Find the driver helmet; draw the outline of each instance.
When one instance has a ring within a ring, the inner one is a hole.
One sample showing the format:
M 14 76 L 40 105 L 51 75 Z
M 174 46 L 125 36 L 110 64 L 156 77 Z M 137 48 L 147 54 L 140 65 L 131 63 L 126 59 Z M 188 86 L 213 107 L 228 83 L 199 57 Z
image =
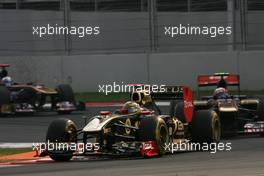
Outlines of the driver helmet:
M 218 88 L 216 88 L 213 94 L 214 98 L 216 98 L 220 96 L 221 95 L 228 95 L 228 90 L 226 88 L 220 87 Z
M 7 76 L 3 78 L 2 77 L 2 82 L 6 87 L 10 87 L 12 85 L 12 81 L 11 77 Z
M 139 104 L 133 101 L 130 101 L 126 102 L 122 108 L 123 110 L 127 110 L 128 113 L 135 113 L 140 111 L 140 109 L 141 109 Z

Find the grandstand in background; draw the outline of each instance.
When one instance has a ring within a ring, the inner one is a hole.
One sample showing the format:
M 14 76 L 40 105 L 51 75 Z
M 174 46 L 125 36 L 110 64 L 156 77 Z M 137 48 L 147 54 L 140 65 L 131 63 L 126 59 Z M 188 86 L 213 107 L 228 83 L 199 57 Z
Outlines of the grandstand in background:
M 262 32 L 264 31 L 264 0 L 0 0 L 0 55 L 69 55 L 97 53 L 134 53 L 157 52 L 183 52 L 206 51 L 264 50 L 264 36 Z M 216 38 L 207 38 L 203 36 L 182 36 L 178 38 L 171 39 L 164 35 L 164 26 L 169 25 L 176 26 L 180 24 L 186 24 L 216 26 L 226 26 L 228 25 L 233 27 L 233 35 Z M 54 24 L 69 26 L 100 26 L 101 30 L 100 36 L 94 37 L 79 38 L 74 36 L 55 36 L 43 38 L 38 38 L 32 35 L 32 26 L 42 26 L 41 25 Z

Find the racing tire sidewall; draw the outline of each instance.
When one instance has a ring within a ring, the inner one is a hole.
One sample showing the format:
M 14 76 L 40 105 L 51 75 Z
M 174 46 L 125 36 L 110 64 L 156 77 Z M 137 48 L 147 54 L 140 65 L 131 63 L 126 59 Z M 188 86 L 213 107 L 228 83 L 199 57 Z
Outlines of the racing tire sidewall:
M 191 134 L 192 140 L 193 142 L 204 143 L 209 143 L 207 144 L 214 143 L 219 143 L 221 135 L 221 127 L 219 118 L 216 112 L 211 110 L 198 110 L 200 111 L 195 111 L 195 112 L 191 126 Z
M 46 142 L 53 143 L 77 143 L 77 128 L 74 122 L 68 119 L 62 118 L 60 118 L 55 120 L 49 125 L 46 137 Z M 68 161 L 72 158 L 73 154 L 74 151 L 67 150 L 62 152 L 56 153 L 58 151 L 54 150 L 56 151 L 48 151 L 50 157 L 55 161 Z
M 155 141 L 158 146 L 160 151 L 160 155 L 166 154 L 165 153 L 165 144 L 169 142 L 169 135 L 167 126 L 165 122 L 162 118 L 154 116 L 149 116 L 151 117 L 144 117 L 140 122 L 139 129 L 137 133 L 137 136 L 138 140 L 143 142 L 148 141 Z

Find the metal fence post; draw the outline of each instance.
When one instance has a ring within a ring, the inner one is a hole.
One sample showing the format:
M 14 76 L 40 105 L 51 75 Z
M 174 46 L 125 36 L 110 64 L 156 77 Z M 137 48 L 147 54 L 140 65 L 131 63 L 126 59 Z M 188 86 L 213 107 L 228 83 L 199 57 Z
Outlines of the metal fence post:
M 187 9 L 188 7 L 188 12 L 191 12 L 191 0 L 187 0 L 187 7 L 188 5 Z
M 241 0 L 240 7 L 240 17 L 241 33 L 242 49 L 242 50 L 246 50 L 247 46 L 247 30 L 246 17 L 247 1 L 245 0 Z
M 150 40 L 150 48 L 151 52 L 157 51 L 156 50 L 157 46 L 156 45 L 156 39 L 157 41 L 156 36 L 156 24 L 155 26 L 156 22 L 156 0 L 150 0 L 148 1 L 149 13 L 149 24 Z
M 16 9 L 20 9 L 21 1 L 22 0 L 16 0 Z
M 94 7 L 94 11 L 97 12 L 98 10 L 98 0 L 94 0 L 94 4 L 95 2 Z
M 64 0 L 64 26 L 69 28 L 70 26 L 70 4 L 69 0 Z M 65 48 L 65 53 L 66 55 L 70 55 L 71 46 L 70 45 L 71 39 L 70 35 L 66 34 L 64 34 Z
M 226 50 L 230 51 L 232 51 L 236 48 L 234 48 L 235 38 L 235 34 L 234 34 L 236 30 L 235 19 L 235 7 L 234 0 L 227 0 L 227 22 L 228 26 L 231 26 L 232 28 L 232 33 L 228 38 L 228 44 L 227 48 L 229 48 Z

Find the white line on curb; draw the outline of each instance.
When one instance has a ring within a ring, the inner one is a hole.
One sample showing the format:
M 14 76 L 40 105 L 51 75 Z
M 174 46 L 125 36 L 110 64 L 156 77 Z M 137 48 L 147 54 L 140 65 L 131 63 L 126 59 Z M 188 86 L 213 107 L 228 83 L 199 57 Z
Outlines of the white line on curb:
M 33 144 L 34 143 L 0 143 L 0 148 L 32 148 Z

